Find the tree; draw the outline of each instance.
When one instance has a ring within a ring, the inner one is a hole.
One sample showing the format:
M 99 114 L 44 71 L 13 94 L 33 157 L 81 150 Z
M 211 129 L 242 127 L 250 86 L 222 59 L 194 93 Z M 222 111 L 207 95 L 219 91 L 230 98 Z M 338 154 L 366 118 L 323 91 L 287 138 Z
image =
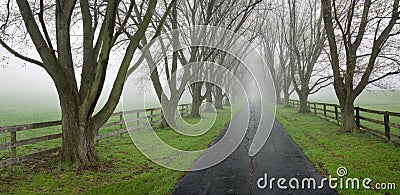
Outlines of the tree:
M 207 7 L 207 11 L 205 16 L 201 16 L 199 20 L 200 24 L 204 21 L 204 24 L 209 24 L 223 28 L 234 32 L 243 35 L 249 28 L 244 27 L 244 24 L 258 4 L 260 4 L 261 0 L 243 1 L 238 1 L 218 2 L 211 0 L 207 5 L 202 7 Z M 216 87 L 211 83 L 205 82 L 198 82 L 191 85 L 192 99 L 192 108 L 190 116 L 195 117 L 199 117 L 199 109 L 202 102 L 206 99 L 210 103 L 212 100 L 212 95 L 211 90 Z M 214 55 L 219 55 L 212 49 L 199 50 L 207 53 L 202 53 L 196 56 L 202 57 L 207 56 L 203 59 L 197 59 L 200 60 L 208 60 L 210 56 Z M 201 95 L 203 83 L 206 90 L 204 95 L 205 96 Z M 222 57 L 219 63 L 224 65 L 224 57 Z M 218 100 L 218 105 L 222 99 L 219 95 Z M 197 73 L 199 74 L 210 75 L 206 72 L 204 73 Z M 217 75 L 215 73 L 211 73 L 212 77 Z M 196 9 L 191 12 L 196 14 Z M 233 39 L 231 43 L 236 42 Z M 212 59 L 215 59 L 215 56 L 213 56 Z M 211 71 L 208 69 L 204 71 Z M 202 17 L 206 17 L 203 20 Z
M 235 32 L 244 31 L 247 29 L 241 27 L 260 0 L 252 1 L 221 1 L 209 0 L 207 1 L 184 1 L 177 2 L 164 26 L 164 32 L 176 30 L 179 26 L 189 26 L 193 28 L 194 32 L 199 31 L 198 34 L 188 35 L 179 34 L 182 36 L 187 36 L 188 41 L 192 41 L 194 45 L 206 41 L 213 40 L 205 36 L 202 31 L 206 32 L 206 29 L 195 27 L 197 25 L 210 25 L 232 30 Z M 176 77 L 172 77 L 179 66 L 184 67 L 189 63 L 209 61 L 215 62 L 219 54 L 215 49 L 198 46 L 189 46 L 186 51 L 181 50 L 173 52 L 172 60 L 168 59 L 166 54 L 162 54 L 165 58 L 164 62 L 164 66 L 154 66 L 157 62 L 151 54 L 146 57 L 149 67 L 152 72 L 151 79 L 159 100 L 172 106 L 178 103 L 181 97 L 182 89 L 188 84 L 183 81 L 180 82 L 180 86 L 176 86 Z M 199 117 L 200 106 L 204 100 L 211 103 L 213 99 L 212 92 L 215 88 L 217 98 L 215 98 L 218 103 L 218 108 L 222 108 L 222 91 L 211 83 L 198 81 L 200 82 L 191 83 L 189 87 L 192 97 L 192 103 L 190 117 Z M 212 69 L 202 69 L 191 70 L 188 68 L 184 68 L 184 78 L 192 77 L 201 78 L 211 77 L 216 75 Z M 172 95 L 168 98 L 166 96 L 160 80 L 164 73 L 168 81 L 168 90 Z M 171 45 L 174 40 L 167 40 L 166 46 Z M 145 46 L 148 42 L 144 36 L 142 43 Z M 168 126 L 164 119 L 160 127 Z M 220 64 L 223 63 L 223 58 L 221 58 Z M 172 111 L 175 109 L 167 109 Z M 171 33 L 176 35 L 178 33 Z
M 292 82 L 300 101 L 299 112 L 304 113 L 309 112 L 308 103 L 308 96 L 317 92 L 321 89 L 331 84 L 330 80 L 331 76 L 324 74 L 320 71 L 317 71 L 317 66 L 325 66 L 321 63 L 317 64 L 322 56 L 322 52 L 324 48 L 326 38 L 322 23 L 322 16 L 316 0 L 310 1 L 301 7 L 301 11 L 296 9 L 296 0 L 292 1 L 294 2 L 289 1 L 290 13 L 290 43 L 289 43 L 292 55 L 290 65 Z M 297 19 L 297 15 L 301 15 L 301 19 Z M 328 68 L 322 67 L 322 70 L 326 70 Z
M 382 71 L 375 64 L 384 62 L 388 65 L 390 61 L 399 61 L 389 55 L 388 41 L 400 32 L 395 28 L 396 24 L 399 19 L 399 0 L 395 0 L 387 1 L 383 0 L 373 1 L 369 0 L 359 1 L 354 0 L 343 2 L 341 7 L 335 0 L 322 0 L 322 7 L 325 30 L 329 41 L 330 57 L 331 65 L 333 72 L 335 91 L 341 107 L 343 125 L 342 132 L 350 132 L 358 128 L 354 118 L 354 101 L 369 84 L 385 78 L 391 75 L 400 73 L 399 71 L 385 71 L 379 76 L 373 78 L 374 74 L 376 75 Z
M 269 71 L 271 75 L 274 82 L 276 94 L 276 100 L 278 104 L 282 103 L 281 100 L 281 94 L 282 90 L 286 101 L 287 98 L 287 103 L 289 103 L 289 88 L 292 82 L 291 81 L 290 74 L 284 74 L 291 70 L 288 65 L 289 57 L 289 48 L 285 41 L 287 37 L 285 22 L 285 4 L 283 0 L 281 6 L 275 10 L 271 11 L 262 10 L 259 17 L 264 23 L 260 23 L 260 27 L 259 31 L 261 32 L 260 40 L 261 50 L 265 57 L 266 62 L 267 66 L 265 71 Z
M 126 43 L 123 59 L 118 65 L 119 69 L 109 96 L 104 106 L 96 114 L 94 111 L 103 90 L 107 67 L 112 63 L 109 59 L 117 42 L 123 34 L 125 27 L 134 23 L 129 19 L 135 3 L 130 1 L 110 0 L 103 2 L 99 5 L 88 0 L 79 0 L 79 7 L 76 1 L 57 0 L 55 6 L 46 9 L 42 0 L 39 5 L 35 3 L 31 3 L 26 0 L 17 0 L 18 9 L 24 23 L 26 31 L 40 57 L 40 60 L 30 58 L 15 50 L 4 41 L 0 40 L 2 46 L 17 57 L 41 67 L 48 73 L 54 82 L 59 97 L 62 115 L 62 144 L 60 152 L 63 160 L 75 163 L 90 164 L 98 161 L 98 156 L 94 144 L 94 139 L 99 129 L 108 119 L 114 111 L 119 101 L 125 81 L 126 75 L 134 54 L 138 47 L 139 42 L 145 34 L 157 4 L 157 0 L 150 0 L 146 5 L 147 9 L 141 23 L 135 23 L 136 30 Z M 81 60 L 73 60 L 77 54 L 73 52 L 74 46 L 71 42 L 71 33 L 74 29 L 74 32 L 80 31 L 83 35 L 79 47 L 83 44 Z M 81 67 L 81 81 L 79 87 L 75 75 L 76 67 Z M 43 15 L 55 22 L 55 32 L 49 31 L 51 22 L 45 22 Z M 73 29 L 72 25 L 80 21 L 81 28 Z M 39 9 L 39 17 L 35 17 Z

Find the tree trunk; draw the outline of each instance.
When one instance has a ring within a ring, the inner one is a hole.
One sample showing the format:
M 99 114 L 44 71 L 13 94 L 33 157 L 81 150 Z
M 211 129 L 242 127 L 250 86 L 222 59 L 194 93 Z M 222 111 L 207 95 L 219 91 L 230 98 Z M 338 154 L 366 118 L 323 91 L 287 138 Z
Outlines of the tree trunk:
M 300 93 L 299 96 L 300 104 L 299 109 L 299 113 L 303 113 L 304 114 L 309 112 L 308 105 L 308 94 L 304 93 Z
M 284 106 L 285 108 L 289 108 L 290 106 L 289 91 L 288 90 L 284 90 Z
M 202 83 L 198 82 L 199 83 L 194 83 L 191 85 L 192 89 L 192 107 L 190 115 L 190 117 L 200 117 L 199 110 L 200 112 L 200 107 L 203 99 L 202 98 L 201 93 Z
M 206 92 L 205 96 L 207 104 L 206 105 L 205 111 L 208 112 L 213 112 L 212 106 L 213 102 L 212 104 L 213 99 L 212 96 L 212 92 L 213 84 L 207 82 L 206 85 Z
M 341 104 L 342 117 L 343 125 L 341 131 L 347 133 L 354 132 L 352 131 L 358 129 L 357 124 L 356 126 L 354 111 L 355 110 L 354 107 L 353 101 L 347 101 L 347 103 Z
M 161 122 L 159 126 L 159 128 L 163 129 L 164 128 L 168 127 L 167 121 L 166 120 L 164 116 L 162 114 L 161 118 Z
M 281 93 L 277 93 L 276 96 L 276 103 L 278 104 L 282 104 L 283 102 L 281 100 Z
M 225 104 L 223 105 L 228 106 L 230 106 L 230 102 L 228 97 L 229 96 L 225 95 Z
M 222 89 L 220 87 L 216 86 L 215 87 L 215 108 L 218 109 L 223 109 L 223 98 Z
M 284 106 L 285 108 L 289 108 L 290 106 L 290 91 L 289 93 L 291 82 L 290 73 L 290 69 L 288 66 L 287 70 L 284 70 L 283 77 L 283 90 Z
M 282 104 L 280 90 L 281 89 L 277 90 L 276 95 L 276 103 L 278 104 Z
M 63 160 L 68 162 L 75 163 L 80 163 L 84 165 L 89 165 L 97 162 L 98 158 L 98 155 L 94 144 L 94 140 L 97 130 L 94 130 L 93 127 L 88 120 L 82 119 L 77 115 L 78 111 L 72 107 L 67 108 L 63 107 L 62 110 L 62 137 L 61 156 Z
M 190 117 L 200 117 L 200 110 L 201 102 L 199 98 L 193 98 L 192 103 L 192 108 L 191 110 Z
M 282 85 L 281 82 L 278 82 L 274 81 L 275 83 L 275 87 L 276 103 L 278 104 L 282 104 L 281 97 L 282 86 L 280 85 Z M 278 80 L 280 79 L 275 79 Z
M 175 116 L 176 112 L 177 112 L 179 99 L 177 99 L 177 96 L 172 95 L 170 100 L 164 100 L 163 104 L 163 113 L 161 117 L 161 122 L 159 127 L 162 128 L 172 127 L 176 126 L 176 120 Z M 168 116 L 168 121 L 167 119 Z

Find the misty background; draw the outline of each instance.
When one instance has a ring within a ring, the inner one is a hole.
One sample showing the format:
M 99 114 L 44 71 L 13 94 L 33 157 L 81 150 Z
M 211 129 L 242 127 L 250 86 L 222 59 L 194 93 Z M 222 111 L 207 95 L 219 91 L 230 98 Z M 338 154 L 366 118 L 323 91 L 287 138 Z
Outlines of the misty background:
M 1 47 L 0 54 L 5 57 L 1 63 L 0 72 L 0 126 L 16 125 L 26 123 L 42 122 L 52 120 L 60 120 L 61 114 L 58 97 L 56 89 L 50 77 L 43 68 L 31 64 L 27 64 L 9 54 Z M 130 92 L 125 94 L 124 108 L 121 100 L 116 110 L 119 111 L 123 109 L 130 110 L 143 108 L 143 94 L 146 93 L 146 107 L 159 107 L 160 105 L 156 97 L 150 81 L 138 81 L 134 83 L 129 82 L 124 90 Z M 378 105 L 382 102 L 393 104 L 400 104 L 399 77 L 393 77 L 387 80 L 390 87 L 389 89 L 383 89 L 372 86 L 358 97 L 355 104 L 361 106 L 372 104 Z M 309 101 L 332 103 L 338 103 L 332 84 L 317 93 L 310 96 Z M 98 105 L 103 105 L 112 87 L 112 84 L 116 74 L 116 69 L 111 67 L 108 71 L 105 86 Z M 190 93 L 186 90 L 182 99 L 182 103 L 188 103 L 190 99 Z M 291 99 L 297 99 L 296 93 L 292 93 Z M 81 78 L 78 70 L 76 78 Z M 126 100 L 132 98 L 132 102 Z M 145 83 L 148 87 L 143 87 Z M 32 52 L 34 56 L 36 52 Z M 113 57 L 118 59 L 118 56 Z
M 41 122 L 53 120 L 60 120 L 61 116 L 61 112 L 58 95 L 54 84 L 50 77 L 43 68 L 35 65 L 29 64 L 13 56 L 5 51 L 4 48 L 0 48 L 0 56 L 5 56 L 0 64 L 0 127 L 5 126 Z M 160 107 L 161 105 L 158 100 L 151 82 L 152 81 L 141 78 L 140 70 L 130 76 L 139 79 L 130 79 L 127 83 L 118 105 L 116 111 L 140 109 L 144 107 Z M 104 105 L 111 90 L 117 71 L 117 67 L 110 66 L 107 72 L 106 81 L 96 111 Z M 187 89 L 182 96 L 181 103 L 190 103 L 190 94 Z M 76 78 L 80 80 L 80 68 L 76 72 Z M 34 51 L 27 54 L 32 57 L 38 54 Z M 119 56 L 114 56 L 113 60 L 118 61 Z

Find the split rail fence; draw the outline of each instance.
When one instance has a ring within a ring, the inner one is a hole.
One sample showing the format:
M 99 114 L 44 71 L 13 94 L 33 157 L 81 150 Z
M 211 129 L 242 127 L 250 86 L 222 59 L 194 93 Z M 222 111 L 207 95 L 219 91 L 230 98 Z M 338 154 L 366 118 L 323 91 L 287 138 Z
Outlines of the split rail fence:
M 0 144 L 0 150 L 9 150 L 8 154 L 2 157 L 0 152 L 0 167 L 12 166 L 14 171 L 16 167 L 16 164 L 35 159 L 40 159 L 45 156 L 50 155 L 59 151 L 60 147 L 55 147 L 42 150 L 38 152 L 31 153 L 18 156 L 17 151 L 18 147 L 37 144 L 37 143 L 62 138 L 62 133 L 58 133 L 49 135 L 39 135 L 26 139 L 17 140 L 17 134 L 36 129 L 39 129 L 51 127 L 56 127 L 57 132 L 61 132 L 61 128 L 62 120 L 57 121 L 53 121 L 29 124 L 1 127 L 0 128 L 0 138 L 5 139 L 11 140 Z M 140 121 L 149 120 L 151 125 L 161 122 L 162 111 L 160 107 L 156 108 L 142 109 L 113 113 L 109 121 L 102 126 L 99 131 L 100 133 L 95 137 L 96 145 L 98 145 L 101 139 L 117 135 L 122 137 L 123 133 L 143 127 L 145 123 L 140 123 Z M 190 104 L 181 104 L 179 108 L 181 115 L 189 115 Z M 137 121 L 135 126 L 126 127 L 125 124 Z M 103 129 L 108 129 L 113 128 L 107 132 L 101 133 Z M 125 119 L 124 121 L 124 116 L 131 115 Z M 6 135 L 8 132 L 9 136 Z
M 395 142 L 400 143 L 400 113 L 387 111 L 383 111 L 363 108 L 361 107 L 355 107 L 355 121 L 357 126 L 362 130 L 367 131 L 375 135 L 383 138 L 389 141 L 392 140 Z M 321 118 L 337 124 L 339 125 L 342 124 L 342 116 L 340 106 L 341 105 L 325 103 L 308 102 L 308 110 L 315 115 Z M 295 108 L 299 108 L 300 104 L 299 100 L 289 100 L 289 105 Z

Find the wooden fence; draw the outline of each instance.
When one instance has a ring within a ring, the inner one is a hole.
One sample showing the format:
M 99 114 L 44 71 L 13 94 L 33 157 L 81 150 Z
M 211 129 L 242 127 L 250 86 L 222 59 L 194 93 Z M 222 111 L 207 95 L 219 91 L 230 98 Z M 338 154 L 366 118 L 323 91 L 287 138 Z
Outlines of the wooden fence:
M 386 111 L 382 111 L 363 108 L 359 107 L 355 107 L 355 121 L 357 126 L 362 130 L 367 131 L 373 134 L 383 138 L 389 141 L 395 138 L 394 142 L 400 143 L 400 124 L 393 122 L 389 122 L 393 119 L 397 119 L 394 121 L 400 121 L 400 113 Z M 340 105 L 334 104 L 312 102 L 308 102 L 308 108 L 310 112 L 319 117 L 339 125 L 342 123 L 342 116 L 340 108 Z M 290 107 L 299 108 L 300 102 L 297 100 L 290 100 L 289 103 Z M 374 127 L 369 127 L 362 121 L 366 121 L 368 123 L 373 124 Z M 390 131 L 393 130 L 393 132 Z
M 0 135 L 3 134 L 10 133 L 10 142 L 0 144 L 0 150 L 8 149 L 10 152 L 10 158 L 4 160 L 0 159 L 0 167 L 13 166 L 14 171 L 16 167 L 16 164 L 35 159 L 39 159 L 49 154 L 57 153 L 60 147 L 51 148 L 34 153 L 17 156 L 17 148 L 23 146 L 60 138 L 62 137 L 62 133 L 53 134 L 49 135 L 36 137 L 27 139 L 17 140 L 17 133 L 42 128 L 59 126 L 61 130 L 61 120 L 57 121 L 53 121 L 30 124 L 19 125 L 3 127 L 0 127 Z M 99 134 L 95 137 L 96 145 L 98 145 L 100 140 L 101 139 L 117 135 L 119 134 L 122 138 L 123 133 L 143 127 L 145 125 L 138 122 L 149 119 L 151 125 L 161 122 L 161 117 L 162 115 L 161 108 L 150 108 L 148 109 L 143 109 L 113 113 L 111 117 L 119 117 L 119 121 L 108 122 L 103 125 L 99 131 L 102 129 L 112 127 L 117 127 L 117 129 L 103 134 Z M 190 104 L 181 104 L 179 110 L 182 115 L 189 115 Z M 136 126 L 125 127 L 125 123 L 133 122 L 137 120 Z M 136 113 L 136 117 L 130 117 L 125 121 L 123 115 L 131 115 Z M 157 117 L 158 120 L 152 120 Z M 141 117 L 141 113 L 143 113 Z

